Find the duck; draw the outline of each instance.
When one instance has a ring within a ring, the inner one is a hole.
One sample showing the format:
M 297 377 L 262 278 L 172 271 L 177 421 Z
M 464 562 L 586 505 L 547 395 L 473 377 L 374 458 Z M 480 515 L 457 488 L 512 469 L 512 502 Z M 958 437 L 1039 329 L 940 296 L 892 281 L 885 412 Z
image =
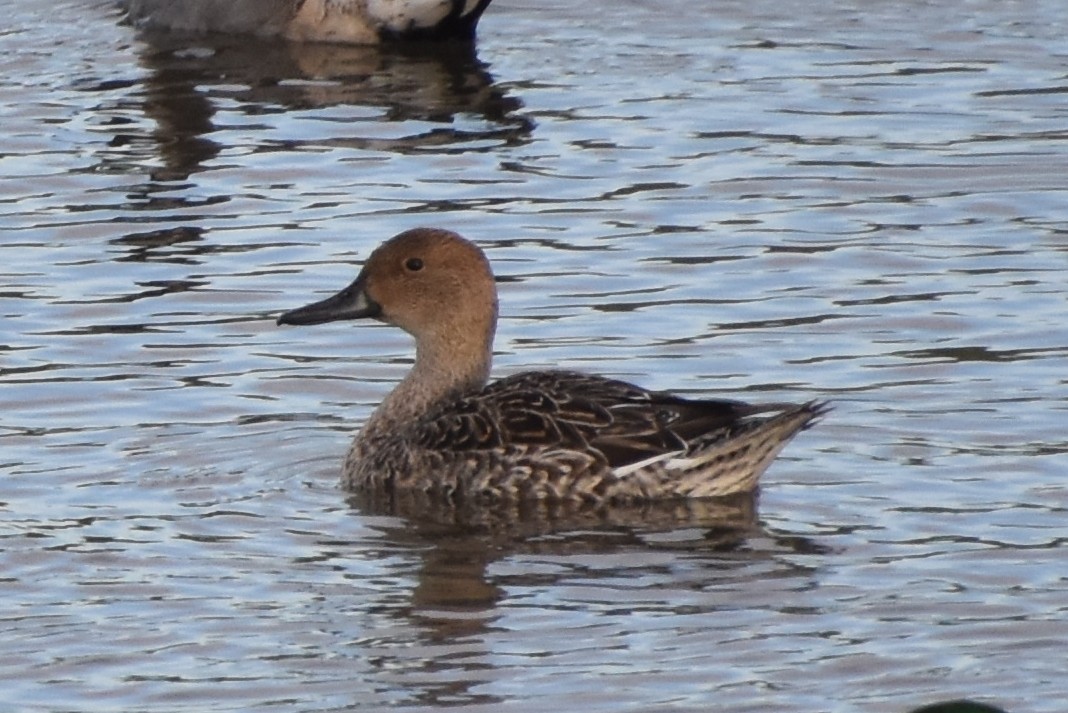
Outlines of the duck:
M 355 280 L 335 295 L 279 315 L 278 325 L 314 325 L 340 320 L 371 319 L 398 327 L 415 338 L 415 360 L 411 369 L 378 406 L 355 437 L 342 466 L 342 486 L 349 491 L 423 493 L 452 502 L 536 501 L 600 505 L 686 498 L 712 498 L 754 492 L 764 471 L 790 439 L 819 420 L 830 408 L 826 402 L 752 404 L 737 400 L 684 398 L 667 392 L 649 390 L 621 380 L 577 371 L 552 369 L 523 371 L 489 382 L 499 306 L 496 282 L 487 256 L 477 245 L 454 232 L 439 228 L 415 228 L 398 234 L 372 251 Z
M 1006 713 L 1006 711 L 998 707 L 967 699 L 956 699 L 958 700 L 945 701 L 927 705 L 912 710 L 911 713 Z
M 370 45 L 396 40 L 447 39 L 470 40 L 474 38 L 478 21 L 492 0 L 119 0 L 119 6 L 125 11 L 127 21 L 140 28 L 159 30 L 174 30 L 202 33 L 213 32 L 278 37 L 299 42 L 322 42 Z

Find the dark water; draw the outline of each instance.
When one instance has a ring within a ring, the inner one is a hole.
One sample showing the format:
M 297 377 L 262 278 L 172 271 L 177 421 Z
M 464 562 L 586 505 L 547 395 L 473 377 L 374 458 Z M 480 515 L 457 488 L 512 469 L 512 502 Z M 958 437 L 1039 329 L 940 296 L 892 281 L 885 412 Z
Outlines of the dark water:
M 0 679 L 11 710 L 560 710 L 899 711 L 934 699 L 970 695 L 1022 712 L 1065 709 L 1068 375 L 1068 11 L 1058 2 L 879 3 L 495 1 L 483 21 L 478 51 L 394 51 L 138 36 L 98 1 L 5 2 L 0 48 Z M 336 489 L 336 472 L 352 432 L 411 362 L 405 335 L 372 325 L 279 329 L 272 316 L 346 284 L 375 243 L 415 224 L 454 228 L 485 245 L 502 281 L 497 372 L 552 365 L 590 369 L 692 394 L 836 401 L 834 417 L 798 438 L 768 473 L 759 503 L 727 503 L 716 513 L 655 510 L 544 522 L 445 523 L 441 518 L 391 516 Z

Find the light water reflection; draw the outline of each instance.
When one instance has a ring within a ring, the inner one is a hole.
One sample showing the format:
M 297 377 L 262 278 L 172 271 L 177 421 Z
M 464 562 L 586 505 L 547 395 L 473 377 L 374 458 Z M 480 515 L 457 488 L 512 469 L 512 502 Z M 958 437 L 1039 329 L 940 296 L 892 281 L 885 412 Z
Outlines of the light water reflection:
M 0 672 L 8 705 L 26 710 L 495 709 L 893 711 L 964 694 L 1039 713 L 1063 708 L 1063 611 L 1066 289 L 1065 12 L 1052 0 L 1027 4 L 859 4 L 841 0 L 803 11 L 774 2 L 619 5 L 494 0 L 476 50 L 374 51 L 241 40 L 134 35 L 104 0 L 6 3 L 9 30 L 0 37 L 0 305 L 0 570 L 4 591 Z M 761 500 L 711 512 L 466 514 L 351 501 L 336 489 L 337 468 L 353 430 L 411 362 L 405 335 L 373 326 L 277 330 L 275 314 L 350 280 L 371 247 L 417 223 L 454 228 L 484 245 L 502 282 L 497 372 L 556 365 L 592 369 L 691 394 L 835 400 L 834 417 L 798 438 L 767 474 Z
M 498 88 L 470 44 L 419 45 L 379 48 L 270 42 L 253 38 L 219 37 L 209 43 L 191 42 L 188 36 L 149 35 L 138 59 L 147 72 L 136 94 L 143 99 L 143 115 L 155 124 L 147 147 L 140 132 L 124 133 L 122 121 L 113 123 L 119 163 L 138 153 L 145 159 L 158 155 L 164 165 L 152 171 L 153 178 L 164 181 L 182 180 L 191 173 L 216 167 L 212 163 L 227 147 L 242 146 L 241 153 L 287 153 L 301 150 L 358 152 L 358 156 L 333 155 L 338 161 L 381 162 L 383 154 L 417 154 L 424 150 L 470 152 L 525 142 L 533 126 L 518 113 L 521 103 Z M 269 117 L 284 114 L 284 126 L 277 126 Z

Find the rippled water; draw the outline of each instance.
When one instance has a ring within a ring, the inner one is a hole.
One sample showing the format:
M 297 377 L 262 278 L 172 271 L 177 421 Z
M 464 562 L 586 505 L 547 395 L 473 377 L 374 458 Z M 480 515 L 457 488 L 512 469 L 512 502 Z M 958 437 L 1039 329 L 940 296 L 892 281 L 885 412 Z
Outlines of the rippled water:
M 569 710 L 892 711 L 964 694 L 1023 711 L 1061 711 L 1065 701 L 1068 309 L 1068 13 L 1059 2 L 617 2 L 496 0 L 484 19 L 477 51 L 390 51 L 135 35 L 101 0 L 6 3 L 0 42 L 0 488 L 0 673 L 7 705 L 23 710 Z M 419 224 L 455 228 L 486 246 L 502 282 L 497 372 L 549 365 L 587 368 L 690 394 L 835 400 L 833 417 L 797 439 L 767 474 L 760 502 L 724 503 L 717 512 L 650 511 L 545 523 L 452 523 L 347 501 L 335 478 L 350 435 L 412 359 L 405 335 L 370 324 L 278 329 L 272 316 L 346 284 L 375 243 Z

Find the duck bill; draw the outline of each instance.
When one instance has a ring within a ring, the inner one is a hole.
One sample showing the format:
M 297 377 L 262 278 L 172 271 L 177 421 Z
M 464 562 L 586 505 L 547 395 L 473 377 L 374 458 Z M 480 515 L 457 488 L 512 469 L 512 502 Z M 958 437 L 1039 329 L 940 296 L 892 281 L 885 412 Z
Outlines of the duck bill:
M 362 280 L 358 278 L 352 284 L 329 298 L 284 313 L 276 319 L 278 325 L 314 325 L 333 321 L 366 318 L 377 318 L 381 313 L 381 306 L 367 296 Z

